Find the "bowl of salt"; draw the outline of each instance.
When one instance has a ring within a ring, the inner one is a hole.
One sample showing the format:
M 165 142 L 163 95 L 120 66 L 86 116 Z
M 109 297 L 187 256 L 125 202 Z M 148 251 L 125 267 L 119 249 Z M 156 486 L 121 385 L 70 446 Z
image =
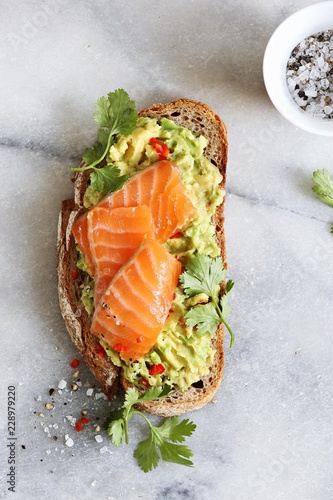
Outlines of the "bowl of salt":
M 274 106 L 289 121 L 305 131 L 325 136 L 333 136 L 333 1 L 326 1 L 304 8 L 285 19 L 275 31 L 270 39 L 266 48 L 263 63 L 263 75 L 267 92 Z

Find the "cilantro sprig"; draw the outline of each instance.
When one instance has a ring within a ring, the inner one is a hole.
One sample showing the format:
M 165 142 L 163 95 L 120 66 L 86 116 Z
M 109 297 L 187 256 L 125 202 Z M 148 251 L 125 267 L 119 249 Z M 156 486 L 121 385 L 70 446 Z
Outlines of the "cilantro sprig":
M 91 185 L 97 191 L 106 194 L 111 191 L 117 190 L 121 188 L 128 178 L 128 175 L 120 175 L 120 170 L 115 166 L 111 164 L 107 164 L 102 167 L 98 167 L 107 155 L 110 148 L 118 134 L 127 135 L 132 132 L 137 122 L 138 114 L 135 108 L 135 104 L 123 89 L 119 89 L 115 91 L 108 93 L 107 97 L 102 97 L 96 102 L 96 112 L 93 117 L 100 128 L 97 135 L 98 139 L 94 146 L 86 149 L 83 158 L 85 165 L 81 167 L 73 168 L 74 171 L 84 171 L 89 169 L 93 170 L 90 176 Z
M 333 208 L 333 175 L 331 175 L 326 168 L 321 170 L 316 170 L 313 174 L 312 180 L 314 184 L 312 189 L 316 194 L 318 199 L 329 206 Z M 333 235 L 333 224 L 331 227 L 331 232 Z
M 171 390 L 167 385 L 163 388 L 157 387 L 150 388 L 140 396 L 137 389 L 133 387 L 129 388 L 125 395 L 125 400 L 121 410 L 115 410 L 111 416 L 111 420 L 108 425 L 108 433 L 112 443 L 116 446 L 121 445 L 125 439 L 125 444 L 129 444 L 129 432 L 128 425 L 131 418 L 136 414 L 141 416 L 148 423 L 149 433 L 148 438 L 138 443 L 134 451 L 134 456 L 137 460 L 139 465 L 144 472 L 148 472 L 156 468 L 160 460 L 176 463 L 187 466 L 193 466 L 193 462 L 189 458 L 193 456 L 193 452 L 186 445 L 178 444 L 184 442 L 185 438 L 191 436 L 197 426 L 188 419 L 180 421 L 178 416 L 169 417 L 164 419 L 163 423 L 159 426 L 154 426 L 144 413 L 134 408 L 135 404 L 145 401 L 154 401 L 167 397 Z
M 234 343 L 234 334 L 226 319 L 230 309 L 228 303 L 228 299 L 230 292 L 234 285 L 233 280 L 228 280 L 226 284 L 224 293 L 221 296 L 220 289 L 220 285 L 225 279 L 225 272 L 222 259 L 219 257 L 215 258 L 202 254 L 197 254 L 189 262 L 186 269 L 180 277 L 185 293 L 189 296 L 193 296 L 202 293 L 206 294 L 210 300 L 205 304 L 199 304 L 191 307 L 185 316 L 185 321 L 188 326 L 197 328 L 197 333 L 202 335 L 207 332 L 213 335 L 218 325 L 223 322 L 230 334 L 230 348 Z

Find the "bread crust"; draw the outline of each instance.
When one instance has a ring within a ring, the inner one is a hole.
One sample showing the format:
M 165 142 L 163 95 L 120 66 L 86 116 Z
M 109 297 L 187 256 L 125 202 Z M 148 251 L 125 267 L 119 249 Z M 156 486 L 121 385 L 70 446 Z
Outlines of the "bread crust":
M 76 268 L 77 253 L 74 239 L 71 233 L 72 223 L 84 211 L 83 198 L 90 172 L 84 171 L 75 174 L 73 178 L 74 186 L 74 199 L 63 201 L 59 218 L 57 247 L 58 261 L 57 265 L 59 298 L 61 312 L 71 339 L 85 360 L 87 365 L 99 383 L 107 397 L 111 399 L 118 387 L 119 381 L 125 390 L 132 385 L 125 379 L 121 370 L 112 364 L 110 358 L 97 356 L 97 345 L 98 341 L 90 332 L 91 321 L 80 299 L 82 280 L 81 272 L 74 281 L 71 274 Z M 200 102 L 187 99 L 178 99 L 166 104 L 156 104 L 139 112 L 139 116 L 146 116 L 159 119 L 166 117 L 196 133 L 204 135 L 208 140 L 208 144 L 205 150 L 205 156 L 217 166 L 222 176 L 221 188 L 225 188 L 228 149 L 227 132 L 225 124 L 215 112 L 208 106 Z M 140 410 L 162 416 L 170 416 L 177 415 L 200 408 L 211 401 L 222 380 L 224 361 L 224 348 L 223 344 L 224 330 L 220 324 L 212 341 L 212 346 L 215 351 L 214 361 L 209 373 L 196 384 L 184 393 L 178 392 L 161 401 L 145 402 L 137 406 Z M 213 220 L 216 230 L 216 238 L 220 248 L 225 267 L 227 266 L 224 226 L 224 201 L 216 211 Z

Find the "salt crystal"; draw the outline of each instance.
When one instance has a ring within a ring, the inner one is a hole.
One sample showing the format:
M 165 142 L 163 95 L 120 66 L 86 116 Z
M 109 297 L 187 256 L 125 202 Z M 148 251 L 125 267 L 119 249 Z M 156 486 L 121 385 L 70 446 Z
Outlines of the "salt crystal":
M 314 88 L 308 88 L 310 89 L 306 89 L 305 92 L 306 96 L 311 97 L 316 97 L 318 94 L 317 90 Z
M 304 83 L 305 82 L 309 79 L 309 74 L 311 73 L 307 70 L 303 71 L 303 72 L 299 74 L 299 77 L 300 81 Z
M 324 109 L 325 114 L 328 115 L 332 113 L 333 109 L 331 106 L 325 106 Z
M 74 442 L 72 438 L 67 438 L 65 442 L 66 446 L 68 447 L 72 447 L 74 444 Z
M 94 390 L 93 388 L 89 388 L 88 390 L 87 388 L 86 395 L 90 397 L 91 396 L 92 396 Z
M 72 426 L 75 426 L 76 420 L 76 418 L 70 415 L 66 416 L 67 420 L 68 419 Z
M 318 67 L 321 68 L 324 66 L 325 61 L 323 57 L 321 55 L 317 60 Z
M 46 450 L 46 454 L 50 454 L 51 452 L 51 450 Z
M 325 90 L 329 87 L 329 81 L 326 77 L 325 79 L 322 79 L 320 83 L 321 84 L 321 88 Z
M 288 81 L 288 85 L 292 91 L 293 89 L 294 91 L 296 84 L 296 83 L 292 78 L 288 78 L 287 83 Z
M 305 69 L 307 68 L 303 65 L 299 67 L 298 71 L 298 75 L 301 75 L 303 71 L 307 70 Z
M 312 68 L 312 69 L 309 75 L 310 79 L 317 79 L 320 75 L 320 74 L 316 68 Z
M 100 453 L 105 453 L 107 451 L 107 447 L 105 446 L 100 449 Z
M 66 381 L 62 379 L 59 383 L 58 386 L 59 389 L 65 389 L 67 385 L 67 382 Z
M 306 100 L 305 100 L 301 98 L 296 95 L 295 98 L 296 103 L 301 107 L 305 105 L 307 103 Z
M 328 62 L 325 62 L 322 68 L 320 69 L 325 73 L 329 70 L 329 66 Z
M 97 482 L 95 479 L 93 482 L 92 480 L 91 486 L 95 487 L 94 486 L 98 483 Z
M 105 394 L 101 392 L 102 393 L 96 393 L 95 395 L 95 399 L 98 400 L 102 398 L 102 399 L 106 400 L 108 399 Z
M 100 435 L 96 435 L 95 438 L 96 442 L 99 443 L 103 442 L 103 437 Z

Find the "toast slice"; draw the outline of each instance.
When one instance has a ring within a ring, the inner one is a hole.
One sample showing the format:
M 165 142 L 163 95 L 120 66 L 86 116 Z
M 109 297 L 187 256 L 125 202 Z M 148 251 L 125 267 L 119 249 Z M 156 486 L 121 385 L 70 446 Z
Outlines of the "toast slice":
M 97 353 L 98 340 L 90 333 L 91 319 L 85 310 L 80 298 L 83 276 L 79 270 L 77 278 L 73 280 L 73 271 L 77 272 L 76 264 L 77 254 L 75 242 L 71 232 L 73 222 L 83 211 L 83 197 L 89 178 L 89 171 L 77 172 L 73 178 L 74 186 L 74 199 L 64 201 L 59 219 L 57 248 L 58 258 L 59 301 L 62 315 L 71 338 L 108 398 L 112 397 L 118 387 L 119 381 L 125 390 L 131 385 L 124 377 L 121 370 L 113 365 L 109 357 L 99 357 Z M 149 108 L 142 110 L 139 115 L 159 119 L 166 117 L 178 124 L 206 137 L 208 144 L 205 150 L 205 156 L 218 167 L 222 176 L 221 188 L 225 188 L 228 147 L 226 126 L 223 122 L 210 107 L 202 103 L 186 99 L 179 99 L 166 104 L 156 104 Z M 200 408 L 211 401 L 221 382 L 224 362 L 224 352 L 223 341 L 224 331 L 221 323 L 212 339 L 212 346 L 215 351 L 214 361 L 209 374 L 189 388 L 185 393 L 177 392 L 160 401 L 140 403 L 140 409 L 160 416 L 170 416 L 177 415 Z M 216 238 L 221 251 L 221 255 L 226 268 L 226 250 L 224 228 L 224 201 L 216 210 L 213 221 L 216 231 Z

